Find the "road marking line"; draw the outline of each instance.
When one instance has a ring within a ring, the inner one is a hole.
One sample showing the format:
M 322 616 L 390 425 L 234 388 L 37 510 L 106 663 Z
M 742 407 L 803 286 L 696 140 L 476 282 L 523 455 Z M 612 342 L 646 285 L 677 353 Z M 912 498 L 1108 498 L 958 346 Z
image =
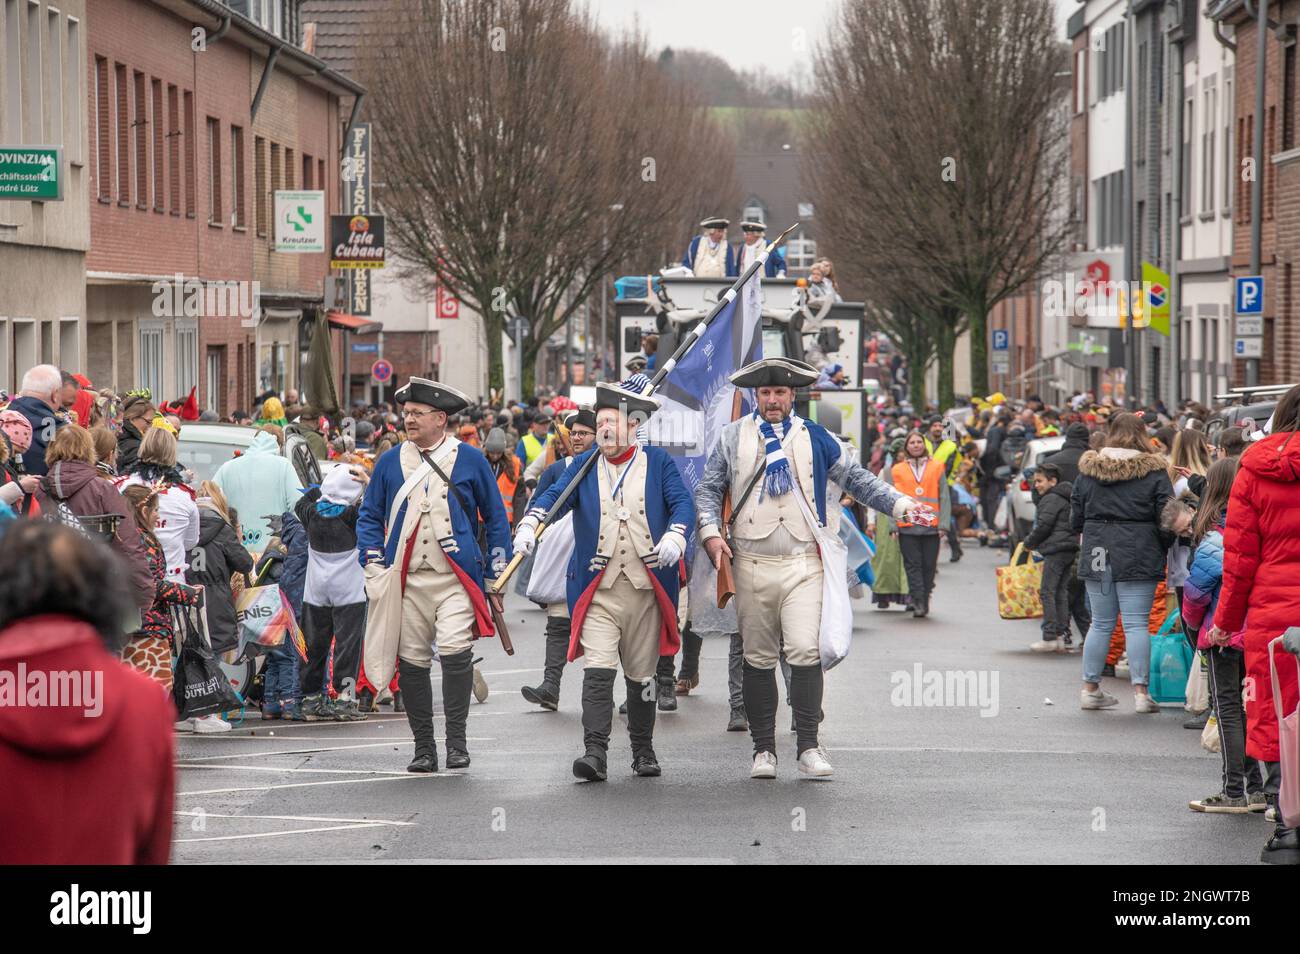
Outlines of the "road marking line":
M 336 822 L 358 824 L 382 824 L 386 825 L 416 827 L 418 823 L 403 821 L 376 819 L 362 819 L 315 816 L 267 815 L 239 815 L 208 812 L 200 810 L 196 811 L 175 810 L 173 814 L 190 817 L 272 820 L 311 821 Z
M 388 775 L 405 777 L 409 774 L 415 774 L 403 771 L 364 769 L 354 769 L 285 768 L 266 766 L 188 764 L 180 761 L 176 767 L 183 769 L 218 771 L 247 771 L 277 773 L 338 774 L 378 775 Z
M 211 836 L 196 838 L 186 838 L 174 839 L 174 844 L 202 842 L 209 842 L 277 837 L 322 832 L 359 830 L 384 827 L 384 823 L 329 826 L 302 829 L 223 836 Z
M 542 667 L 536 667 L 532 668 L 525 668 L 486 672 L 480 673 L 485 677 L 511 675 L 543 671 Z
M 332 785 L 384 782 L 403 780 L 422 780 L 432 778 L 446 778 L 461 777 L 457 773 L 445 772 L 436 773 L 409 773 L 403 778 L 380 776 L 357 779 L 333 780 L 231 788 L 178 792 L 177 796 L 188 796 L 259 792 L 283 789 Z
M 916 752 L 942 752 L 976 754 L 1031 754 L 1054 755 L 1072 755 L 1089 754 L 1081 751 L 1069 750 L 1008 749 L 1000 748 L 975 748 L 932 746 L 885 746 L 867 747 L 826 747 L 827 752 L 895 752 L 899 753 Z
M 386 740 L 388 741 L 366 743 L 355 745 L 324 746 L 292 750 L 281 750 L 257 752 L 246 751 L 232 754 L 209 756 L 184 756 L 177 762 L 192 763 L 237 759 L 251 757 L 263 757 L 283 755 L 311 754 L 321 752 L 393 746 L 398 743 L 405 744 L 405 740 L 399 739 Z M 497 741 L 495 738 L 481 737 L 471 737 L 466 741 L 483 742 Z M 435 741 L 446 742 L 445 737 L 435 737 Z

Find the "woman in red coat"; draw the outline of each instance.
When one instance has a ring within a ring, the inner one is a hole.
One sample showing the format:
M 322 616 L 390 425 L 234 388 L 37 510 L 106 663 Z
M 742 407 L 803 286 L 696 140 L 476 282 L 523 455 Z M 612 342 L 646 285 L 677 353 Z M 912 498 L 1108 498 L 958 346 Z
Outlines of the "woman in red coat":
M 1224 646 L 1233 634 L 1245 629 L 1247 754 L 1266 765 L 1265 791 L 1272 811 L 1276 813 L 1279 778 L 1279 735 L 1267 645 L 1291 626 L 1300 625 L 1300 440 L 1295 439 L 1300 428 L 1300 389 L 1298 385 L 1285 394 L 1274 412 L 1272 434 L 1248 447 L 1241 457 L 1240 468 L 1231 492 L 1224 535 L 1223 585 L 1208 640 Z M 1278 827 L 1264 849 L 1261 860 L 1272 863 L 1300 864 L 1300 844 L 1297 829 L 1284 828 L 1279 816 Z M 1296 659 L 1287 652 L 1277 652 L 1276 661 L 1284 712 L 1294 711 L 1299 696 Z

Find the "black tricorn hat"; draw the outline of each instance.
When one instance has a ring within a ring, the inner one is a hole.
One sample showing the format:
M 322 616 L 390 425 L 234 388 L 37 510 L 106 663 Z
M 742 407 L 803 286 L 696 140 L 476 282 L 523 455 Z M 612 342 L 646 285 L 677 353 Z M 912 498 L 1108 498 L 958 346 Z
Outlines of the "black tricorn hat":
M 470 398 L 462 392 L 448 385 L 420 377 L 410 377 L 406 385 L 396 391 L 394 398 L 397 404 L 403 405 L 409 401 L 425 404 L 449 414 L 457 414 L 472 403 Z
M 728 219 L 721 217 L 716 216 L 706 218 L 700 222 L 700 227 L 707 229 L 715 228 L 724 229 L 728 228 L 730 223 Z
M 768 386 L 805 387 L 814 383 L 819 376 L 817 370 L 803 362 L 786 358 L 774 357 L 759 360 L 740 369 L 732 374 L 729 380 L 738 387 L 753 388 Z
M 580 425 L 585 427 L 594 432 L 596 429 L 595 411 L 588 407 L 580 407 L 568 422 L 567 426 L 571 428 Z
M 594 406 L 595 411 L 612 408 L 617 409 L 630 416 L 638 415 L 646 419 L 659 408 L 660 402 L 652 396 L 644 395 L 617 385 L 602 382 L 596 385 L 596 398 Z

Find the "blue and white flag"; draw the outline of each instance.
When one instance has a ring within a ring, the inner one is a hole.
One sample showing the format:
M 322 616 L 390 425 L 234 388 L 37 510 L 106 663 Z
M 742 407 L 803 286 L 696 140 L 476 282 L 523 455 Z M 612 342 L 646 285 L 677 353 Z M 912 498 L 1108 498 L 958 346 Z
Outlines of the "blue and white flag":
M 736 370 L 762 357 L 760 269 L 753 275 L 740 294 L 720 311 L 693 347 L 667 375 L 654 392 L 662 406 L 647 420 L 648 442 L 671 452 L 688 489 L 693 493 L 702 476 L 709 452 L 718 442 L 721 430 L 732 420 L 733 400 L 737 388 L 727 379 Z M 689 569 L 688 609 L 691 623 L 696 632 L 734 633 L 738 631 L 734 599 L 723 611 L 716 606 L 716 571 L 708 558 L 695 559 L 697 540 L 692 533 L 687 565 Z M 742 415 L 750 409 L 742 403 Z

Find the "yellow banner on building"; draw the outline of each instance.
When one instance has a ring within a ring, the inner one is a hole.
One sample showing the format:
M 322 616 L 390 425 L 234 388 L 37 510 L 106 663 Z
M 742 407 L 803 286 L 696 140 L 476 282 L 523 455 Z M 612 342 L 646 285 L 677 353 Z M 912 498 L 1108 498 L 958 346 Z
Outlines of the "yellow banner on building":
M 1171 280 L 1167 273 L 1144 261 L 1142 265 L 1142 279 L 1140 285 L 1131 291 L 1134 302 L 1132 327 L 1137 328 L 1149 327 L 1168 338 L 1170 331 L 1170 294 Z M 1121 295 L 1121 327 L 1125 326 L 1127 314 L 1126 296 Z

